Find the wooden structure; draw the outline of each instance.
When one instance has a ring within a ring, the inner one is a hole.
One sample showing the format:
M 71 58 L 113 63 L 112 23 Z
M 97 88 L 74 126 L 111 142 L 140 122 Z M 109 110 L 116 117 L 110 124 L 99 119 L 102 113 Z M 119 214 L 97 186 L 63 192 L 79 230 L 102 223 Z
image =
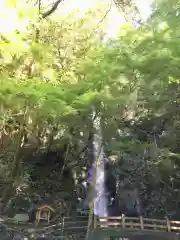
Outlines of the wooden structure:
M 93 220 L 90 226 L 90 232 L 88 240 L 103 240 L 109 237 L 114 237 L 118 239 L 122 238 L 132 240 L 153 240 L 151 239 L 158 240 L 180 240 L 180 221 L 174 221 L 167 218 L 163 219 L 157 219 L 145 218 L 141 216 L 139 217 L 127 217 L 125 216 L 100 218 L 94 216 Z M 63 237 L 63 236 L 83 234 L 85 239 L 89 223 L 88 220 L 88 216 L 82 216 L 78 217 L 64 217 L 62 222 L 49 226 L 34 230 L 39 232 L 37 233 L 48 234 L 57 234 Z
M 179 232 L 180 234 L 180 221 L 174 221 L 170 220 L 167 218 L 161 220 L 159 219 L 143 218 L 141 215 L 138 219 L 138 217 L 127 217 L 123 215 L 119 217 L 105 217 L 97 218 L 95 215 L 94 220 L 94 229 L 101 228 L 101 229 L 106 228 L 118 228 L 135 229 L 141 231 L 145 230 L 152 231 L 174 232 Z
M 148 240 L 154 238 L 159 240 L 163 239 L 164 240 L 180 240 L 180 221 L 174 221 L 167 218 L 161 220 L 157 219 L 145 218 L 141 216 L 139 217 L 128 217 L 124 216 L 114 217 L 103 217 L 101 218 L 94 216 L 93 222 L 91 226 L 91 231 L 89 239 L 97 239 L 99 240 L 104 239 L 109 236 L 110 237 L 118 237 L 139 240 L 144 239 L 144 236 Z M 74 219 L 70 217 L 65 217 L 61 225 L 62 236 L 64 233 L 69 234 L 79 232 L 86 232 L 87 230 L 88 222 L 87 217 L 78 217 Z
M 50 219 L 51 215 L 52 212 L 56 212 L 55 211 L 51 206 L 47 205 L 43 205 L 41 206 L 37 209 L 36 216 L 36 225 L 38 225 L 40 221 L 40 220 L 44 220 L 48 222 L 48 224 L 50 223 Z

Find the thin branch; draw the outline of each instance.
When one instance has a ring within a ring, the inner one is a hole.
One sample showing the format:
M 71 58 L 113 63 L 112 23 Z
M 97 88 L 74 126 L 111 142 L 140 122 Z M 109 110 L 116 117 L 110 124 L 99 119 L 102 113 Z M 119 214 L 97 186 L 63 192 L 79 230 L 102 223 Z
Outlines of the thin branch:
M 65 0 L 57 0 L 53 5 L 51 8 L 52 9 L 50 9 L 46 12 L 42 14 L 42 18 L 44 19 L 49 16 L 54 12 L 55 12 L 55 11 L 58 7 L 60 3 L 64 1 Z
M 62 176 L 65 169 L 65 168 L 68 158 L 70 148 L 70 144 L 68 144 L 65 156 L 64 163 L 59 176 L 59 181 L 60 181 Z
M 41 0 L 39 0 L 38 3 L 38 9 L 40 15 L 41 12 Z
M 102 18 L 98 23 L 97 26 L 103 22 L 106 18 L 109 12 L 111 11 L 112 7 L 112 0 L 110 4 L 110 5 L 106 12 L 105 13 L 105 14 Z

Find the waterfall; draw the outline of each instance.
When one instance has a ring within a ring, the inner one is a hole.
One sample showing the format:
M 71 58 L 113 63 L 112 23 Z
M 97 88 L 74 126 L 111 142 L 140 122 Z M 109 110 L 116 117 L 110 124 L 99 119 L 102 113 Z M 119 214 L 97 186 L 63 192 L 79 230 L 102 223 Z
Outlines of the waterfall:
M 93 119 L 94 137 L 93 141 L 94 161 L 94 168 L 93 175 L 94 173 L 96 178 L 95 181 L 95 193 L 96 193 L 94 197 L 94 213 L 95 215 L 100 217 L 104 217 L 108 216 L 108 208 L 107 210 L 108 202 L 108 197 L 106 192 L 105 179 L 105 165 L 104 152 L 102 135 L 101 130 L 101 120 L 100 116 L 93 117 Z M 94 116 L 95 116 L 95 112 L 94 111 Z

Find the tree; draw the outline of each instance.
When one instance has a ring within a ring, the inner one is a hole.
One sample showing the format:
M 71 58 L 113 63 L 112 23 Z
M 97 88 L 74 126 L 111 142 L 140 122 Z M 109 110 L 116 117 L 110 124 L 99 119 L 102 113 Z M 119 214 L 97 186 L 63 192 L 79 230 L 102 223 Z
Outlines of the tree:
M 26 187 L 38 191 L 43 184 L 37 181 L 32 183 L 32 172 L 37 175 L 31 160 L 37 158 L 45 158 L 54 148 L 62 157 L 62 161 L 53 162 L 54 172 L 53 179 L 47 181 L 48 189 L 53 188 L 55 192 L 62 184 L 57 185 L 57 181 L 62 183 L 62 175 L 68 167 L 73 172 L 75 181 L 84 172 L 83 168 L 87 167 L 88 158 L 87 153 L 90 148 L 89 143 L 92 133 L 92 124 L 91 113 L 93 105 L 101 114 L 106 156 L 113 162 L 118 183 L 123 182 L 124 187 L 120 187 L 118 194 L 122 197 L 124 189 L 132 187 L 139 190 L 142 203 L 146 205 L 144 212 L 159 215 L 171 214 L 177 210 L 179 199 L 179 162 L 179 96 L 179 63 L 178 12 L 179 6 L 174 1 L 172 5 L 164 0 L 155 6 L 154 12 L 148 22 L 136 29 L 126 24 L 122 27 L 117 39 L 106 42 L 102 41 L 105 34 L 104 29 L 104 21 L 100 21 L 107 14 L 107 9 L 99 9 L 89 11 L 84 17 L 78 18 L 76 12 L 65 18 L 51 18 L 39 19 L 40 15 L 36 9 L 32 8 L 31 3 L 27 6 L 21 5 L 17 9 L 21 19 L 27 19 L 24 30 L 17 28 L 10 33 L 1 32 L 1 71 L 0 75 L 1 85 L 0 93 L 1 103 L 1 164 L 4 174 L 2 178 L 3 199 L 8 199 L 15 193 L 16 187 L 25 182 L 27 183 Z M 9 191 L 5 191 L 4 181 L 9 187 Z M 172 196 L 176 200 L 175 204 L 170 200 Z M 47 161 L 45 165 L 46 171 L 49 167 Z M 147 202 L 150 194 L 152 201 Z M 163 211 L 159 212 L 160 206 Z M 44 182 L 45 177 L 41 177 Z M 31 186 L 35 183 L 35 187 Z

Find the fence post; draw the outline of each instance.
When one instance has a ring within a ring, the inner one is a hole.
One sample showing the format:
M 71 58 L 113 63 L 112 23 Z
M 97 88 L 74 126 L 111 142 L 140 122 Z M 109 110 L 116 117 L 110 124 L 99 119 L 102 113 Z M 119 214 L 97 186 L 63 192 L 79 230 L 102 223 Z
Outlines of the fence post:
M 125 228 L 125 218 L 124 214 L 121 215 L 122 223 L 122 228 Z
M 61 227 L 61 234 L 63 237 L 64 225 L 64 221 L 65 217 L 63 216 Z
M 94 229 L 98 228 L 97 227 L 97 217 L 98 216 L 94 215 Z
M 144 227 L 143 218 L 144 217 L 140 216 L 140 220 L 141 230 L 144 230 Z
M 168 232 L 171 232 L 171 228 L 169 219 L 168 218 L 167 216 L 166 218 L 166 223 Z

